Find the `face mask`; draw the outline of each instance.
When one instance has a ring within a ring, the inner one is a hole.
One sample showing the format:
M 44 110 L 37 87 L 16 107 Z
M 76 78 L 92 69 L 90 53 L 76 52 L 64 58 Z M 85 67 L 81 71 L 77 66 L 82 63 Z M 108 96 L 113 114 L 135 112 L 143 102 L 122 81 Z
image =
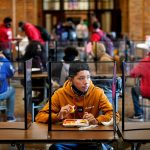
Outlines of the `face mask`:
M 7 23 L 5 24 L 6 28 L 10 28 L 11 26 L 11 24 L 9 23 Z
M 20 26 L 18 29 L 21 33 L 23 30 Z
M 72 84 L 72 88 L 77 95 L 79 96 L 83 96 L 87 93 L 85 92 L 83 92 L 79 90 Z

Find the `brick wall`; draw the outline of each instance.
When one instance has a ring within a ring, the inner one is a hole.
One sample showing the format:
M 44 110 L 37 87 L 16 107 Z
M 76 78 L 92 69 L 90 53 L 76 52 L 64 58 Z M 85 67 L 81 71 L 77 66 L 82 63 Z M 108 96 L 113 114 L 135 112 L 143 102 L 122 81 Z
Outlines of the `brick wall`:
M 144 4 L 144 9 L 143 18 L 143 22 L 144 28 L 143 29 L 144 35 L 150 35 L 150 1 L 149 0 L 145 0 L 143 6 Z
M 134 40 L 145 40 L 145 35 L 150 35 L 150 11 L 149 7 L 150 5 L 150 1 L 148 0 L 129 0 L 129 33 L 130 37 Z
M 129 12 L 128 7 L 128 0 L 122 0 L 120 3 L 119 9 L 120 7 L 121 11 L 122 23 L 122 32 L 123 34 L 127 34 L 128 36 L 128 32 L 129 28 L 128 27 L 129 23 L 127 22 L 129 22 L 128 18 L 129 20 L 128 16 Z
M 12 16 L 13 13 L 12 8 L 12 2 L 14 1 L 10 0 L 5 1 L 7 0 L 1 0 L 0 3 L 0 22 L 2 20 L 4 16 Z
M 38 18 L 37 11 L 37 1 L 39 0 L 1 0 L 0 17 L 0 22 L 3 22 L 4 17 L 9 16 L 13 19 L 12 25 L 13 25 L 14 36 L 18 34 L 18 30 L 17 25 L 19 21 L 27 21 L 32 23 L 37 24 L 38 20 L 36 19 Z
M 130 0 L 129 3 L 129 34 L 132 39 L 138 40 L 142 40 L 144 32 L 143 34 L 143 18 L 144 20 L 143 16 L 144 8 L 143 4 L 143 0 Z

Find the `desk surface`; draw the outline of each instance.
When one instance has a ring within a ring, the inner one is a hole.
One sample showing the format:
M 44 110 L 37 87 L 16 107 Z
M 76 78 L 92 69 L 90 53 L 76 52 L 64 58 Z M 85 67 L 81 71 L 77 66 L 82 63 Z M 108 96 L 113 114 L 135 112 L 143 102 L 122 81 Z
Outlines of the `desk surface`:
M 32 78 L 47 78 L 48 77 L 48 73 L 47 72 L 43 72 L 41 73 L 32 73 Z M 15 79 L 20 79 L 24 78 L 24 74 L 16 72 L 13 77 Z
M 135 45 L 137 46 L 136 47 L 140 49 L 147 50 L 148 51 L 149 50 L 149 46 L 145 43 L 139 43 Z
M 76 127 L 72 128 L 63 127 L 62 125 L 52 125 L 52 131 L 49 131 L 48 138 L 53 141 L 73 141 L 82 142 L 86 140 L 86 142 L 97 141 L 115 141 L 113 140 L 118 139 L 118 136 L 116 135 L 114 135 L 113 127 L 111 126 L 108 127 L 100 125 L 97 127 L 91 129 L 85 130 L 78 130 L 80 129 Z
M 17 143 L 21 142 L 25 143 L 26 142 L 42 142 L 47 141 L 47 133 L 48 129 L 46 124 L 32 123 L 28 130 L 21 129 L 0 129 L 0 143 L 8 143 L 19 142 Z M 6 122 L 0 122 L 0 126 L 4 127 L 9 128 L 10 125 L 15 128 L 16 124 L 17 124 L 18 127 L 20 125 L 22 127 L 24 123 L 22 122 L 12 122 L 14 123 Z
M 53 131 L 49 131 L 49 134 L 48 131 L 48 127 L 46 124 L 34 123 L 36 122 L 32 123 L 28 130 L 18 129 L 0 129 L 0 143 L 28 143 L 33 142 L 31 143 L 38 142 L 46 143 L 55 142 L 63 142 L 63 141 L 67 142 L 74 141 L 83 142 L 104 141 L 113 141 L 116 139 L 118 139 L 118 135 L 114 137 L 113 127 L 111 127 L 99 126 L 89 131 L 79 131 L 78 128 L 67 128 L 71 131 L 66 131 L 66 128 L 60 125 L 52 125 L 52 127 Z M 22 126 L 23 122 L 15 122 L 11 123 L 5 122 L 0 122 L 0 126 L 8 128 L 12 123 L 15 128 L 15 124 Z
M 143 128 L 150 128 L 150 122 L 126 122 L 125 125 L 125 131 L 122 131 L 121 126 L 119 126 L 122 136 L 122 139 L 123 137 L 124 141 L 130 141 L 128 142 L 136 141 L 140 141 L 138 142 L 142 141 L 140 142 L 146 141 L 150 142 L 150 130 L 146 130 Z

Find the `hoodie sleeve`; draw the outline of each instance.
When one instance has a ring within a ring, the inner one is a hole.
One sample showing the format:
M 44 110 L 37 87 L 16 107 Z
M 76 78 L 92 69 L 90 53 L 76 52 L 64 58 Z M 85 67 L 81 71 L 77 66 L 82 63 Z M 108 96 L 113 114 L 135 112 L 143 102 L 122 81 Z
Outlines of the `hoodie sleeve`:
M 51 99 L 51 118 L 52 122 L 57 122 L 58 121 L 57 116 L 58 112 L 60 111 L 58 105 L 58 100 L 57 102 L 58 97 L 57 94 L 53 94 L 52 98 Z M 35 119 L 37 123 L 38 122 L 43 123 L 48 123 L 49 119 L 49 101 L 43 108 L 43 109 L 39 111 Z

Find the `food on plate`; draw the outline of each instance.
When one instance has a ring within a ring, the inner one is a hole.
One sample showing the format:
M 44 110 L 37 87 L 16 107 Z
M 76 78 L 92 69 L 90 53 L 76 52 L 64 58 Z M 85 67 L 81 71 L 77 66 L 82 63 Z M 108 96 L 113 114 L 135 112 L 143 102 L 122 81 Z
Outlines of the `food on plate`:
M 81 118 L 80 123 L 87 123 L 87 120 L 86 119 L 82 119 Z
M 89 126 L 89 123 L 87 119 L 65 119 L 63 122 L 63 126 L 68 127 L 76 127 L 74 126 L 78 127 Z
M 71 124 L 69 125 L 75 124 L 77 120 L 75 119 L 68 119 L 64 120 L 63 124 Z

